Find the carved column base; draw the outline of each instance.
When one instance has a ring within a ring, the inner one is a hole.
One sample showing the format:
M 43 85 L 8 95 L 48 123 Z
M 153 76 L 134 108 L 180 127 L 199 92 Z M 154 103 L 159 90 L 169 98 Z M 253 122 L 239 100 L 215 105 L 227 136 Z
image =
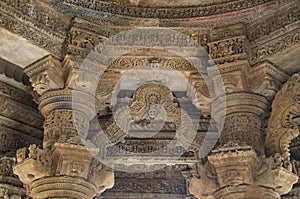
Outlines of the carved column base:
M 50 177 L 39 179 L 33 182 L 30 186 L 30 194 L 33 198 L 37 199 L 60 198 L 72 198 L 89 199 L 93 198 L 94 195 L 96 191 L 96 186 L 91 183 L 87 181 L 82 178 L 66 176 L 62 176 L 60 177 Z
M 224 187 L 220 189 L 214 193 L 214 199 L 233 199 L 231 198 L 238 199 L 280 199 L 280 194 L 276 192 L 272 189 L 257 186 L 245 185 L 241 185 L 239 186 L 234 186 Z

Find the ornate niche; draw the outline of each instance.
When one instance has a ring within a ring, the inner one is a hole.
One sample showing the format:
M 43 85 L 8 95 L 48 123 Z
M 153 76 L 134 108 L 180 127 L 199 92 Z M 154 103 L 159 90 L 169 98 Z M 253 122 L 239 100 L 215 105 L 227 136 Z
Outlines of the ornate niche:
M 111 155 L 122 154 L 123 156 L 129 156 L 135 154 L 143 154 L 143 157 L 149 156 L 149 159 L 154 156 L 162 160 L 168 157 L 184 155 L 188 154 L 195 159 L 197 152 L 200 148 L 199 143 L 201 143 L 197 136 L 197 131 L 196 127 L 187 113 L 179 107 L 179 105 L 171 90 L 167 87 L 161 84 L 155 83 L 148 83 L 139 87 L 135 92 L 130 100 L 129 105 L 120 107 L 114 114 L 114 121 L 104 130 L 104 134 L 98 134 L 91 139 L 92 142 L 103 150 L 108 152 Z M 139 140 L 130 139 L 135 137 Z M 116 145 L 119 147 L 111 147 Z

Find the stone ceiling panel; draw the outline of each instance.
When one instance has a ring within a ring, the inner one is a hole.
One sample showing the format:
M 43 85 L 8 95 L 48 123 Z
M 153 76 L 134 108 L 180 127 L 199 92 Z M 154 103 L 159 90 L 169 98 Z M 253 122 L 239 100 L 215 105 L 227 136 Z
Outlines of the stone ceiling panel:
M 1 58 L 6 60 L 23 68 L 24 68 L 34 62 L 51 53 L 30 43 L 25 39 L 16 35 L 5 29 L 0 27 L 0 56 Z

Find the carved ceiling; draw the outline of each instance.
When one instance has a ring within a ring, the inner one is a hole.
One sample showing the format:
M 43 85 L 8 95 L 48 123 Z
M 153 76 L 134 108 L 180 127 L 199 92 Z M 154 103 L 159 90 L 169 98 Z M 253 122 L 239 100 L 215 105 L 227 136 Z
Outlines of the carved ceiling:
M 196 149 L 208 146 L 216 134 L 218 126 L 212 119 L 218 121 L 225 117 L 225 128 L 220 131 L 221 136 L 218 143 L 224 147 L 213 151 L 210 164 L 222 172 L 207 174 L 211 168 L 195 171 L 214 179 L 199 178 L 200 174 L 190 174 L 201 181 L 201 185 L 210 197 L 216 193 L 221 198 L 227 194 L 218 188 L 251 184 L 257 186 L 268 187 L 269 191 L 275 190 L 281 194 L 287 193 L 296 179 L 294 173 L 289 183 L 280 181 L 278 185 L 276 179 L 285 179 L 272 174 L 271 182 L 264 183 L 264 175 L 268 176 L 264 169 L 252 168 L 260 157 L 263 164 L 292 174 L 289 150 L 290 140 L 297 135 L 295 120 L 299 121 L 299 96 L 297 88 L 292 93 L 292 98 L 287 98 L 288 89 L 292 83 L 290 77 L 300 70 L 300 2 L 296 0 L 196 0 L 52 0 L 1 0 L 0 5 L 0 77 L 3 94 L 2 116 L 11 119 L 5 125 L 28 135 L 36 129 L 36 139 L 45 135 L 43 143 L 44 149 L 55 148 L 50 161 L 62 161 L 54 166 L 65 164 L 71 166 L 57 168 L 55 175 L 50 172 L 50 165 L 44 165 L 48 173 L 41 174 L 54 177 L 50 184 L 64 182 L 60 175 L 83 177 L 79 183 L 95 183 L 101 189 L 102 178 L 96 173 L 102 169 L 102 165 L 95 162 L 91 171 L 88 162 L 82 164 L 82 171 L 73 163 L 82 161 L 82 157 L 76 153 L 87 154 L 87 149 L 78 147 L 82 142 L 77 133 L 87 137 L 85 141 L 94 141 L 100 145 L 103 139 L 94 135 L 101 128 L 93 126 L 94 121 L 102 123 L 106 132 L 111 134 L 111 139 L 117 144 L 117 148 L 107 148 L 112 157 L 116 155 L 116 163 L 126 164 L 124 158 L 118 156 L 120 150 L 143 153 L 151 152 L 173 138 L 176 131 L 187 133 L 183 128 L 175 125 L 178 121 L 179 107 L 189 113 L 192 119 L 188 123 L 188 131 L 192 125 L 197 124 L 196 143 L 191 144 L 192 149 L 184 154 L 183 158 L 170 163 L 166 157 L 178 152 L 167 149 L 157 160 L 150 156 L 143 162 L 137 157 L 126 160 L 128 164 L 183 164 L 199 162 Z M 27 175 L 25 156 L 34 162 L 34 150 L 39 154 L 48 154 L 47 150 L 38 149 L 32 144 L 29 154 L 23 151 L 19 169 L 23 182 L 34 185 L 32 195 L 38 196 L 39 182 L 47 182 L 37 176 Z M 224 182 L 223 177 L 236 175 L 229 170 L 223 175 L 223 166 L 231 165 L 236 163 L 235 168 L 249 166 L 250 179 Z M 131 181 L 117 182 L 116 187 L 128 192 L 141 192 L 146 189 L 132 182 L 137 178 L 132 176 Z M 35 91 L 27 90 L 34 97 L 45 120 L 42 131 L 43 119 L 36 106 L 24 91 L 30 80 Z M 239 151 L 234 155 L 237 160 L 251 154 L 244 165 L 226 158 L 223 154 L 232 153 L 233 149 Z M 180 184 L 182 191 L 170 180 L 169 189 L 178 195 L 182 192 L 186 196 L 185 182 Z M 149 139 L 139 136 L 146 131 L 150 134 L 156 131 L 160 121 L 168 121 L 162 126 L 161 131 Z M 126 135 L 122 134 L 113 117 L 117 117 L 128 127 Z M 80 93 L 74 102 L 79 105 L 74 112 L 71 100 L 71 92 Z M 168 101 L 151 104 L 148 96 L 168 99 Z M 163 112 L 162 108 L 169 110 L 167 119 L 158 117 L 157 112 Z M 69 153 L 68 158 L 75 160 L 72 164 L 59 157 L 65 152 Z M 283 126 L 277 122 L 281 119 L 292 125 L 296 132 L 290 132 L 291 125 Z M 271 103 L 274 108 L 282 106 L 282 110 L 269 115 Z M 228 106 L 224 106 L 222 99 L 213 97 L 226 95 Z M 147 192 L 160 191 L 162 186 L 155 186 Z M 201 141 L 208 133 L 212 138 L 206 143 Z M 75 124 L 76 118 L 83 124 L 78 129 Z M 282 127 L 290 136 L 276 131 Z M 297 141 L 292 146 L 292 154 L 299 145 Z M 125 104 L 129 104 L 131 115 L 125 112 L 126 108 Z M 200 75 L 193 65 L 197 65 L 204 75 Z M 25 108 L 21 110 L 21 117 L 17 116 L 19 106 Z M 130 115 L 136 118 L 128 123 Z M 164 198 L 158 194 L 151 198 Z M 37 139 L 29 142 L 40 144 Z M 299 75 L 294 77 L 297 81 L 299 86 Z M 111 180 L 109 184 L 102 187 L 112 187 Z M 251 178 L 257 175 L 261 175 L 256 180 Z M 71 149 L 73 145 L 77 147 L 78 151 Z M 273 157 L 264 157 L 265 152 Z M 149 182 L 140 182 L 144 187 Z M 124 194 L 124 199 L 132 196 Z M 114 194 L 107 198 L 117 198 Z M 211 122 L 216 124 L 210 129 Z M 277 190 L 282 184 L 284 189 Z M 222 114 L 226 107 L 226 116 Z M 25 105 L 20 106 L 22 99 Z M 284 112 L 285 106 L 290 108 Z M 114 113 L 120 107 L 120 112 Z M 8 135 L 15 135 L 13 131 Z M 112 173 L 109 169 L 110 179 Z

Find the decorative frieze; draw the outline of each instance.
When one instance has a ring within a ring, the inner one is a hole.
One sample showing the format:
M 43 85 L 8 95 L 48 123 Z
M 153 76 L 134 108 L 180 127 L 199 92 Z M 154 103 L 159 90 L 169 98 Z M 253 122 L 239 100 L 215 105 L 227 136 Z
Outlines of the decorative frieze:
M 292 5 L 288 6 L 268 17 L 268 19 L 264 20 L 259 20 L 247 26 L 247 37 L 249 40 L 251 42 L 261 37 L 266 36 L 272 32 L 279 30 L 280 28 L 284 28 L 286 26 L 299 20 L 300 14 L 299 3 L 292 3 Z
M 271 56 L 275 54 L 298 44 L 300 40 L 300 36 L 299 29 L 295 29 L 295 30 L 288 32 L 287 34 L 278 36 L 278 37 L 260 44 L 259 46 L 255 46 L 251 47 L 250 57 L 251 57 L 250 61 L 252 65 L 253 64 L 266 59 Z
M 101 1 L 98 0 L 93 3 L 87 1 L 69 0 L 63 0 L 64 4 L 70 5 L 74 5 L 89 9 L 94 10 L 101 12 L 116 14 L 134 17 L 159 18 L 185 18 L 205 16 L 218 14 L 222 14 L 227 12 L 231 12 L 248 8 L 264 4 L 272 1 L 271 0 L 253 1 L 246 2 L 242 1 L 236 1 L 228 3 L 212 5 L 208 6 L 188 8 L 172 9 L 165 8 L 161 9 L 153 8 L 145 8 L 124 6 L 119 4 L 114 4 Z
M 223 27 L 216 27 L 213 29 L 211 31 L 210 41 L 217 41 L 234 38 L 234 37 L 243 36 L 245 33 L 245 25 L 241 24 L 243 23 L 238 23 L 236 24 L 230 25 Z
M 211 43 L 208 44 L 209 48 L 209 53 L 215 64 L 222 64 L 228 62 L 232 62 L 240 60 L 244 60 L 247 59 L 246 50 L 247 52 L 247 42 L 244 37 L 235 37 L 229 39 Z
M 69 19 L 62 14 L 56 11 L 48 5 L 44 3 L 39 2 L 21 1 L 22 0 L 14 1 L 10 0 L 0 1 L 1 17 L 0 25 L 4 27 L 12 32 L 25 38 L 37 45 L 47 50 L 57 56 L 62 58 L 63 54 L 62 49 L 64 40 L 66 35 L 66 30 L 68 29 Z M 48 12 L 50 8 L 51 12 Z

